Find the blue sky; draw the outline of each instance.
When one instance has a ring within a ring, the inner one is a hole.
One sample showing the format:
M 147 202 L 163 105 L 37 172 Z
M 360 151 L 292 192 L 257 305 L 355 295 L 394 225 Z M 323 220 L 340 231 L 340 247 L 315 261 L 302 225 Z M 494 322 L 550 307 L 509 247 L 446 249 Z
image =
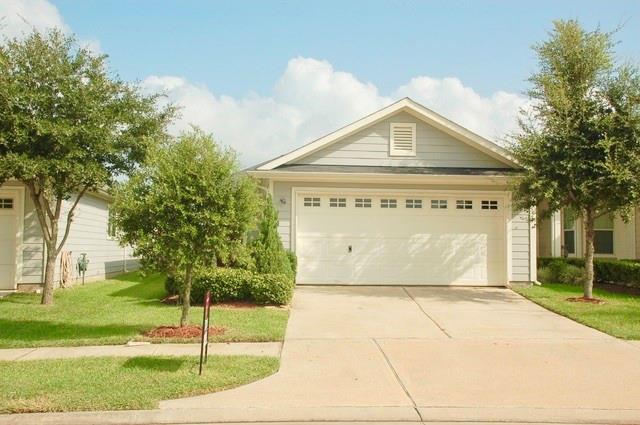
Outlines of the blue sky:
M 640 1 L 344 1 L 236 1 L 224 2 L 202 1 L 54 1 L 66 22 L 82 37 L 99 40 L 103 50 L 111 55 L 113 65 L 127 78 L 135 79 L 151 74 L 181 75 L 194 82 L 205 84 L 217 93 L 238 96 L 253 91 L 267 94 L 291 57 L 302 56 L 328 60 L 334 67 L 352 72 L 361 79 L 376 84 L 382 92 L 388 92 L 414 76 L 426 74 L 437 78 L 455 76 L 485 96 L 498 90 L 524 91 L 526 77 L 533 71 L 535 62 L 529 46 L 545 37 L 553 19 L 576 18 L 590 28 L 601 27 L 608 30 L 624 25 L 616 37 L 622 42 L 618 49 L 622 56 L 636 60 L 640 58 Z
M 616 49 L 621 59 L 640 62 L 640 1 L 307 1 L 193 1 L 1 0 L 0 16 L 5 16 L 3 33 L 14 36 L 24 29 L 23 16 L 37 29 L 59 26 L 110 56 L 111 67 L 127 80 L 140 81 L 144 90 L 165 92 L 169 100 L 183 107 L 182 116 L 172 128 L 176 133 L 193 123 L 214 134 L 221 143 L 238 150 L 244 165 L 275 156 L 318 137 L 406 95 L 496 142 L 514 129 L 518 110 L 526 105 L 526 79 L 537 67 L 530 46 L 546 37 L 554 19 L 578 18 L 586 28 L 612 30 L 621 27 L 614 37 L 620 42 Z

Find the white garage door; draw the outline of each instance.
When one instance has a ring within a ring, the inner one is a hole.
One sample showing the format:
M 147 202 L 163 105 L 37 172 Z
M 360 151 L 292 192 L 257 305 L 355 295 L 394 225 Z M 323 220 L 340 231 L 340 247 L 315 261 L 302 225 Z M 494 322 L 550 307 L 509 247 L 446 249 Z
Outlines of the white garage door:
M 295 247 L 299 263 L 298 282 L 304 284 L 459 285 L 504 285 L 507 281 L 504 197 L 500 195 L 480 195 L 476 193 L 436 194 L 338 194 L 300 193 L 296 196 Z
M 16 191 L 0 191 L 0 290 L 15 289 L 15 276 L 17 217 L 17 211 L 18 207 L 17 202 L 18 197 Z

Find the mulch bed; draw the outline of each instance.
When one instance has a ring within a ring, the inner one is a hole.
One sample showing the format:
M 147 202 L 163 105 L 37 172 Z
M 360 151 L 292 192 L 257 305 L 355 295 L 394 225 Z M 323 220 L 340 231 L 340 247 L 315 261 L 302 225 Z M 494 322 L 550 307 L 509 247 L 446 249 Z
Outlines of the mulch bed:
M 594 298 L 587 298 L 583 296 L 581 297 L 571 297 L 566 299 L 567 301 L 572 302 L 578 302 L 594 304 L 600 305 L 605 303 L 605 301 L 600 299 Z
M 160 326 L 143 333 L 144 336 L 152 338 L 186 338 L 190 339 L 193 338 L 200 337 L 202 333 L 202 327 L 197 325 L 188 325 L 183 327 L 173 326 Z M 226 328 L 222 327 L 209 327 L 209 335 L 220 335 L 226 333 Z

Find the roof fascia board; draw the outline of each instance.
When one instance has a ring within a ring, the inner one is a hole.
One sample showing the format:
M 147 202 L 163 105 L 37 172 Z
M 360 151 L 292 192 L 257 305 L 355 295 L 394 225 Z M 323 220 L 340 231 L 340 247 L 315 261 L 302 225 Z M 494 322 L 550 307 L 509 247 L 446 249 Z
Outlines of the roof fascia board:
M 273 179 L 279 181 L 345 182 L 397 183 L 428 184 L 428 183 L 441 184 L 470 184 L 503 185 L 509 184 L 516 176 L 467 176 L 445 175 L 425 175 L 407 174 L 403 175 L 383 173 L 357 173 L 297 172 L 275 171 L 258 171 L 254 170 L 247 173 L 251 176 L 259 178 Z

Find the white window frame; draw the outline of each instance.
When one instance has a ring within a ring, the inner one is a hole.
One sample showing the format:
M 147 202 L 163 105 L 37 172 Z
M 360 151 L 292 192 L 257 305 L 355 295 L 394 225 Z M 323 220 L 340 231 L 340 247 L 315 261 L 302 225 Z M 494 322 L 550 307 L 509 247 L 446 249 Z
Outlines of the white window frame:
M 111 207 L 112 206 L 108 206 L 107 213 L 107 238 L 108 240 L 112 240 L 116 239 L 117 234 L 115 226 L 112 222 L 113 219 L 115 214 L 114 213 Z
M 611 227 L 609 228 L 595 227 L 598 226 L 594 223 L 594 256 L 608 257 L 615 256 L 615 218 L 612 214 L 611 219 Z M 612 242 L 611 247 L 611 252 L 601 253 L 603 252 L 596 252 L 595 239 L 595 234 L 598 232 L 611 232 L 611 238 Z
M 567 216 L 572 214 L 566 209 L 562 211 L 561 217 L 562 237 L 562 241 L 561 250 L 563 255 L 565 254 L 570 257 L 576 257 L 578 248 L 578 227 L 577 225 L 578 217 L 576 216 L 573 217 L 573 225 L 570 227 L 565 227 Z M 573 252 L 567 252 L 567 232 L 573 232 Z
M 416 123 L 390 123 L 389 150 L 389 156 L 407 157 L 416 156 L 416 146 L 417 134 Z M 412 147 L 410 151 L 395 148 L 394 139 L 394 135 L 396 127 L 410 127 L 412 131 L 412 136 L 411 141 Z

